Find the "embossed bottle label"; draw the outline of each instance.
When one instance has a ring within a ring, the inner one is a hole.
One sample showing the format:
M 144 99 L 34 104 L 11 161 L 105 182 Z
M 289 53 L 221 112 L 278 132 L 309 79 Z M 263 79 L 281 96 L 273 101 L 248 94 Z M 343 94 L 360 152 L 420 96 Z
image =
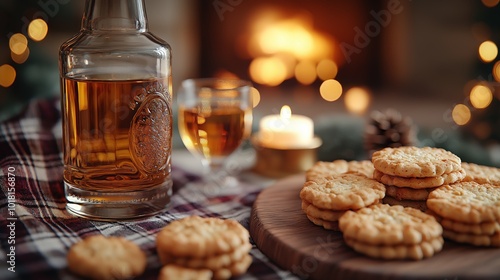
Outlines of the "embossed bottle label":
M 131 124 L 130 137 L 131 149 L 135 163 L 141 169 L 149 173 L 154 173 L 159 171 L 165 169 L 169 162 L 171 150 L 170 140 L 172 136 L 172 119 L 171 100 L 170 95 L 166 88 L 160 84 L 156 83 L 145 90 L 145 93 L 135 97 L 134 100 L 141 103 L 137 110 Z

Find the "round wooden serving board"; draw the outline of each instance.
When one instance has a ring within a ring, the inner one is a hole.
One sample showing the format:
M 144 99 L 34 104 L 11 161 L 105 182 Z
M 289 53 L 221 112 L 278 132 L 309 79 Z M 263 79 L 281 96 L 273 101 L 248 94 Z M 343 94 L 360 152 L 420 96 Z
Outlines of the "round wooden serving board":
M 289 270 L 302 278 L 315 279 L 444 279 L 451 280 L 474 279 L 500 279 L 500 248 L 483 248 L 446 241 L 443 250 L 430 258 L 419 261 L 406 260 L 396 261 L 381 260 L 368 257 L 354 251 L 344 243 L 340 232 L 326 230 L 310 222 L 302 211 L 299 193 L 304 181 L 304 175 L 295 175 L 278 181 L 260 194 L 254 203 L 250 221 L 250 234 L 259 249 L 272 260 L 283 268 Z

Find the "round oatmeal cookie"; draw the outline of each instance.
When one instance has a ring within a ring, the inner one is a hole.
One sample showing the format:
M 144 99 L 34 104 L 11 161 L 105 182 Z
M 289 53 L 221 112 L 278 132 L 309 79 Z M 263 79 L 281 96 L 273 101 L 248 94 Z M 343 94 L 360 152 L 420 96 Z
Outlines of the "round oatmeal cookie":
M 314 164 L 311 168 L 307 170 L 305 174 L 306 176 L 306 181 L 313 180 L 339 174 L 346 173 L 348 170 L 348 162 L 344 160 L 336 160 L 332 162 L 319 161 Z
M 479 184 L 475 182 L 461 182 L 450 185 L 444 185 L 431 192 L 427 200 L 427 207 L 441 217 L 460 222 L 467 223 L 500 222 L 500 188 L 496 186 L 488 184 Z
M 477 246 L 496 247 L 500 247 L 500 232 L 497 232 L 491 235 L 480 234 L 476 234 L 460 233 L 450 230 L 444 229 L 443 236 L 448 239 L 461 243 L 465 243 L 470 244 Z
M 209 256 L 232 252 L 232 251 L 249 242 L 249 233 L 240 223 L 234 220 L 215 218 L 204 218 L 197 216 L 191 216 L 172 222 L 163 228 L 158 234 L 156 240 L 158 254 L 161 255 L 165 254 L 178 257 L 183 257 L 204 258 Z
M 247 271 L 251 264 L 253 260 L 251 256 L 249 255 L 245 255 L 241 260 L 237 261 L 226 267 L 213 271 L 213 279 L 220 280 L 224 280 L 239 276 L 243 274 Z
M 336 160 L 332 162 L 319 161 L 315 163 L 311 168 L 306 171 L 306 181 L 338 175 L 345 173 L 358 173 L 364 175 L 369 178 L 371 178 L 374 170 L 373 165 L 370 161 L 366 160 L 360 161 L 350 161 L 348 162 L 344 160 Z
M 337 211 L 319 208 L 305 201 L 302 201 L 301 205 L 302 209 L 307 215 L 327 221 L 335 222 L 339 220 L 339 218 L 346 212 L 344 211 Z
M 436 238 L 416 244 L 406 245 L 407 244 L 391 245 L 375 245 L 369 244 L 350 238 L 345 238 L 346 244 L 358 252 L 375 258 L 390 259 L 408 259 L 419 260 L 433 256 L 437 252 L 441 251 L 444 243 L 442 236 L 435 237 Z
M 423 212 L 426 212 L 427 208 L 425 200 L 401 200 L 387 195 L 383 198 L 382 202 L 386 204 L 393 205 L 400 205 L 404 207 L 409 207 L 417 209 Z
M 159 275 L 158 280 L 181 280 L 179 279 L 186 280 L 208 280 L 212 279 L 213 274 L 211 270 L 207 269 L 196 269 L 175 265 L 165 265 L 160 271 Z
M 249 242 L 246 244 L 242 245 L 231 252 L 215 255 L 208 256 L 204 258 L 180 257 L 173 256 L 168 254 L 163 254 L 159 255 L 162 264 L 166 265 L 169 264 L 174 264 L 182 266 L 191 268 L 200 269 L 204 268 L 209 269 L 213 271 L 229 266 L 234 263 L 242 259 L 246 255 L 248 255 L 252 247 Z
M 428 177 L 420 178 L 412 177 L 414 178 L 396 176 L 385 174 L 377 170 L 375 170 L 373 174 L 373 178 L 382 183 L 393 186 L 401 187 L 405 187 L 415 189 L 426 189 L 440 186 L 444 184 L 451 184 L 462 180 L 466 175 L 465 169 L 461 169 L 450 173 L 446 173 L 433 177 Z
M 307 218 L 314 224 L 318 226 L 322 226 L 324 228 L 328 230 L 340 231 L 339 225 L 338 221 L 329 221 L 319 218 L 308 215 L 307 214 Z
M 485 222 L 476 224 L 472 223 L 464 223 L 451 220 L 450 219 L 440 218 L 438 220 L 443 227 L 443 229 L 449 230 L 453 231 L 457 233 L 463 233 L 481 235 L 491 235 L 500 232 L 500 222 Z
M 353 210 L 362 208 L 379 202 L 385 195 L 385 186 L 378 182 L 363 175 L 354 173 L 350 174 L 342 174 L 335 176 L 330 176 L 323 179 L 319 179 L 308 181 L 304 184 L 300 192 L 301 199 L 319 208 L 340 211 L 352 209 Z
M 374 167 L 372 162 L 368 160 L 364 160 L 360 161 L 349 161 L 348 164 L 348 171 L 345 173 L 358 173 L 363 175 L 369 178 L 373 178 Z
M 409 207 L 404 207 L 399 205 L 377 204 L 355 211 L 348 211 L 339 219 L 339 226 L 345 237 L 369 244 L 374 245 L 412 245 L 419 244 L 424 241 L 432 240 L 442 235 L 442 227 L 433 216 L 424 213 L 419 210 Z
M 69 270 L 83 277 L 94 279 L 128 279 L 136 277 L 142 274 L 146 267 L 146 257 L 143 251 L 135 244 L 122 237 L 107 237 L 100 235 L 95 235 L 86 238 L 75 244 L 70 248 L 67 255 L 67 259 Z
M 429 193 L 436 188 L 415 189 L 403 187 L 398 187 L 394 186 L 386 185 L 386 196 L 390 196 L 397 199 L 402 200 L 406 200 L 425 201 L 428 197 Z
M 463 181 L 473 181 L 481 184 L 486 183 L 498 186 L 500 186 L 500 168 L 485 166 L 472 163 L 462 163 L 462 168 L 466 171 L 466 175 Z
M 450 152 L 440 148 L 424 147 L 422 148 L 409 146 L 394 148 L 385 148 L 372 154 L 372 161 L 375 169 L 385 174 L 402 177 L 433 177 L 461 170 L 461 159 L 457 156 Z

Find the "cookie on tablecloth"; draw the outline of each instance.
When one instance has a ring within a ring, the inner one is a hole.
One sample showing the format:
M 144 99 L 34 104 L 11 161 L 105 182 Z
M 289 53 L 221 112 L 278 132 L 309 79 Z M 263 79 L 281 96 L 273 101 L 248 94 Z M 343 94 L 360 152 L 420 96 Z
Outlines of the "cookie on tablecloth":
M 354 211 L 348 211 L 340 218 L 339 223 L 340 230 L 342 231 L 345 242 L 356 251 L 373 257 L 387 259 L 411 259 L 418 260 L 430 257 L 441 250 L 444 242 L 442 236 L 443 229 L 433 216 L 424 213 L 416 209 L 409 207 L 405 207 L 398 205 L 392 206 L 385 204 L 377 204 Z
M 249 252 L 251 248 L 248 231 L 238 222 L 230 219 L 208 218 L 204 218 L 197 216 L 191 216 L 172 222 L 163 228 L 158 234 L 156 239 L 157 251 L 161 261 L 165 265 L 174 264 L 189 268 L 198 269 L 209 269 L 213 274 L 213 279 L 228 279 L 245 273 L 252 261 Z
M 384 185 L 359 173 L 346 173 L 334 176 L 320 177 L 306 182 L 301 189 L 300 196 L 302 203 L 302 209 L 310 221 L 315 224 L 331 230 L 338 230 L 338 220 L 344 214 L 346 210 L 354 210 L 371 205 L 380 203 L 385 194 L 385 189 Z
M 161 270 L 159 275 L 158 280 L 211 280 L 213 275 L 212 271 L 208 269 L 199 269 L 187 268 L 182 266 L 174 265 L 169 264 L 164 266 Z
M 445 230 L 443 234 L 446 238 L 462 243 L 469 243 L 478 246 L 489 246 L 500 247 L 500 187 L 489 184 L 481 184 L 474 182 L 459 182 L 454 184 L 442 186 L 431 192 L 427 200 L 427 206 L 442 224 Z
M 143 251 L 135 244 L 122 237 L 107 237 L 100 235 L 95 235 L 86 238 L 75 244 L 70 248 L 67 255 L 67 259 L 69 270 L 83 277 L 94 279 L 127 279 L 134 278 L 142 274 L 146 267 L 146 257 Z
M 399 147 L 397 148 L 387 148 L 374 153 L 372 159 L 375 169 L 373 174 L 373 178 L 386 185 L 386 196 L 383 202 L 392 205 L 398 205 L 414 207 L 425 212 L 427 209 L 426 199 L 431 191 L 440 186 L 457 182 L 461 180 L 466 176 L 466 172 L 461 166 L 461 161 L 459 157 L 448 151 L 438 148 Z

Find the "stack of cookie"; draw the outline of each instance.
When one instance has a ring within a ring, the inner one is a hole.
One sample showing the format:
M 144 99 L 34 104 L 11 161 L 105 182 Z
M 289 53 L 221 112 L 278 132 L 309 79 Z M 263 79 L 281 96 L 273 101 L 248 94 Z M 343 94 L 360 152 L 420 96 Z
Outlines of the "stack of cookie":
M 227 219 L 227 220 L 215 218 L 204 218 L 196 216 L 191 216 L 183 219 L 174 221 L 165 227 L 158 233 L 156 241 L 158 254 L 161 261 L 165 266 L 160 275 L 169 275 L 173 273 L 195 274 L 200 277 L 207 276 L 207 270 L 211 272 L 211 277 L 215 279 L 228 279 L 245 273 L 252 262 L 252 258 L 249 254 L 251 247 L 249 240 L 249 233 L 243 226 L 236 221 Z
M 400 147 L 396 148 L 388 148 L 375 152 L 372 156 L 372 160 L 375 170 L 373 174 L 373 178 L 386 185 L 386 195 L 383 202 L 392 205 L 399 205 L 411 207 L 425 211 L 427 208 L 426 201 L 429 193 L 440 186 L 457 182 L 463 179 L 466 174 L 464 170 L 461 166 L 461 159 L 452 153 L 443 149 L 427 147 L 420 148 L 416 147 Z
M 348 210 L 355 210 L 372 205 L 380 203 L 385 194 L 385 189 L 384 185 L 359 173 L 346 173 L 337 175 L 322 177 L 323 176 L 312 177 L 304 184 L 300 193 L 300 197 L 302 201 L 302 209 L 306 214 L 309 220 L 315 224 L 330 230 L 339 230 L 338 223 L 341 216 Z
M 475 182 L 460 182 L 452 185 L 448 185 L 442 186 L 433 191 L 428 197 L 427 204 L 430 211 L 438 220 L 444 229 L 443 234 L 444 237 L 461 243 L 467 243 L 479 246 L 489 246 L 500 247 L 500 186 L 496 186 L 491 184 L 482 184 Z
M 412 208 L 398 205 L 392 206 L 385 204 L 374 205 L 355 211 L 348 211 L 339 219 L 339 226 L 343 234 L 344 242 L 356 251 L 375 258 L 392 259 L 411 259 L 418 260 L 430 257 L 441 250 L 443 246 L 442 229 L 441 225 L 436 221 L 434 217 Z

